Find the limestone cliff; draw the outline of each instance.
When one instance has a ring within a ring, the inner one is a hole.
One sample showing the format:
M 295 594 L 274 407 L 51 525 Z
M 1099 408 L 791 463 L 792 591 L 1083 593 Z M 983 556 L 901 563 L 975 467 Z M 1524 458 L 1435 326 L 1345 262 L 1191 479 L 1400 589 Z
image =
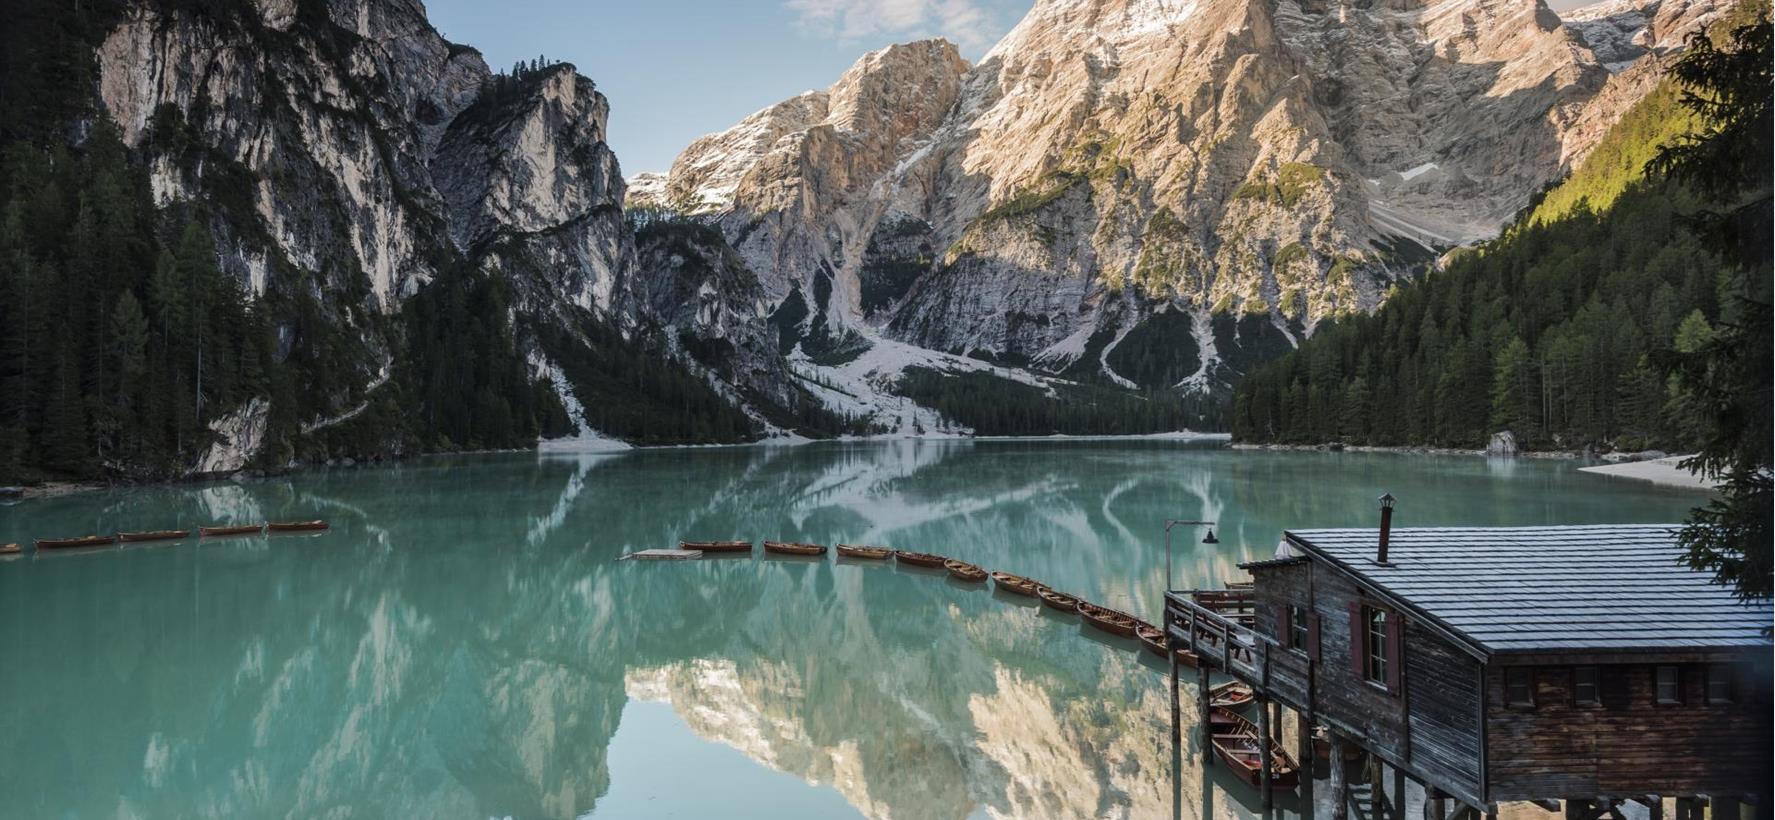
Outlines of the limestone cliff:
M 1372 4 L 1295 0 L 1040 0 L 1016 29 L 972 67 L 942 40 L 894 46 L 864 57 L 827 90 L 799 95 L 690 145 L 673 165 L 661 201 L 713 216 L 772 299 L 795 307 L 795 341 L 813 351 L 896 342 L 1127 386 L 1214 389 L 1275 347 L 1293 344 L 1326 317 L 1374 308 L 1391 284 L 1426 268 L 1440 250 L 1491 236 L 1542 188 L 1567 172 L 1649 85 L 1656 61 L 1724 4 L 1667 0 L 1583 12 L 1564 22 L 1540 0 L 1405 0 Z M 1156 344 L 1176 352 L 1165 385 L 1119 372 L 1113 364 L 1123 343 Z

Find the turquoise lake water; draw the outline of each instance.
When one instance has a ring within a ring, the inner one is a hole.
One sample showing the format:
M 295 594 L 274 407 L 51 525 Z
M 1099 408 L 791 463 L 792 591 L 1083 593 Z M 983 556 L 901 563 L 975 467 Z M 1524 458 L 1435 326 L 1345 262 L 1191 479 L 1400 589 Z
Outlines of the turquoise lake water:
M 655 450 L 584 456 L 521 454 L 424 458 L 394 466 L 309 471 L 282 478 L 87 493 L 0 506 L 0 540 L 325 517 L 327 534 L 202 540 L 0 560 L 0 817 L 1185 817 L 1255 816 L 1257 796 L 1218 769 L 1198 767 L 1190 703 L 1181 749 L 1172 748 L 1166 675 L 1158 659 L 1030 602 L 925 571 L 837 561 L 751 559 L 618 563 L 619 555 L 702 537 L 873 543 L 944 554 L 1020 574 L 1157 621 L 1165 568 L 1163 518 L 1215 519 L 1219 545 L 1176 530 L 1176 586 L 1208 586 L 1238 575 L 1237 563 L 1270 556 L 1284 527 L 1375 526 L 1375 496 L 1397 495 L 1396 526 L 1678 521 L 1705 496 L 1580 473 L 1575 462 L 1319 452 L 1252 452 L 1166 441 L 903 441 L 809 446 Z M 1284 816 L 1312 810 L 1284 799 Z

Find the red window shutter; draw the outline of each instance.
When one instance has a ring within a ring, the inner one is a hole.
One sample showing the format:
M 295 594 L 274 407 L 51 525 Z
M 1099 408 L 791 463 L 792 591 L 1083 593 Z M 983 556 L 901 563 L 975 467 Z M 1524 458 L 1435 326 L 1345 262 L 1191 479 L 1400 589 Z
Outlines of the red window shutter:
M 1289 606 L 1285 604 L 1280 604 L 1275 607 L 1277 630 L 1277 636 L 1284 647 L 1293 648 L 1293 636 L 1291 611 Z
M 1387 678 L 1386 683 L 1389 693 L 1397 696 L 1400 692 L 1401 687 L 1403 663 L 1402 641 L 1403 623 L 1398 613 L 1389 613 L 1386 624 L 1386 647 L 1387 659 L 1386 672 Z
M 1366 679 L 1367 654 L 1366 631 L 1362 616 L 1363 609 L 1361 604 L 1352 602 L 1349 607 L 1350 641 L 1350 653 L 1353 670 L 1359 679 Z
M 1320 662 L 1320 617 L 1316 612 L 1310 611 L 1306 614 L 1307 622 L 1307 645 L 1306 650 L 1310 660 L 1314 662 Z

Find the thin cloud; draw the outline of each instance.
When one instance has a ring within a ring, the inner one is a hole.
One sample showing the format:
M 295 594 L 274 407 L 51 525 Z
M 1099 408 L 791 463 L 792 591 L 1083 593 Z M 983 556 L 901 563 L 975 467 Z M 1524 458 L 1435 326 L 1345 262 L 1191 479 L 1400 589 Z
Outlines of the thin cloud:
M 786 0 L 785 7 L 796 15 L 798 24 L 809 33 L 851 40 L 866 40 L 884 37 L 905 38 L 936 35 L 948 38 L 967 52 L 978 53 L 991 45 L 1002 32 L 999 16 L 978 0 Z

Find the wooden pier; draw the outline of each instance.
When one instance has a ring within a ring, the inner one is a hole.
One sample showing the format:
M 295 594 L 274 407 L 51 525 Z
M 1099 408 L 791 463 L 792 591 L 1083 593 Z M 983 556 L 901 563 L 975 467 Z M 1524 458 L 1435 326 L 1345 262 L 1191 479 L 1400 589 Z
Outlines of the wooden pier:
M 1280 738 L 1285 709 L 1296 715 L 1303 768 L 1311 772 L 1314 730 L 1328 734 L 1331 788 L 1338 794 L 1334 819 L 1343 820 L 1357 802 L 1386 801 L 1403 817 L 1406 780 L 1422 789 L 1425 820 L 1496 818 L 1499 802 L 1531 802 L 1573 820 L 1621 819 L 1623 806 L 1636 802 L 1654 820 L 1664 820 L 1668 805 L 1677 818 L 1732 817 L 1745 806 L 1769 818 L 1771 755 L 1769 607 L 1740 605 L 1729 591 L 1677 563 L 1674 526 L 1319 531 L 1288 532 L 1276 558 L 1242 565 L 1255 580 L 1248 589 L 1168 591 L 1163 625 L 1169 642 L 1196 655 L 1205 766 L 1209 760 L 1207 694 L 1210 673 L 1221 672 L 1253 687 L 1260 734 Z M 1267 810 L 1273 798 L 1270 754 L 1264 745 L 1259 793 Z M 1359 784 L 1346 774 L 1343 755 L 1353 747 L 1364 760 Z M 1180 670 L 1172 664 L 1175 698 Z

